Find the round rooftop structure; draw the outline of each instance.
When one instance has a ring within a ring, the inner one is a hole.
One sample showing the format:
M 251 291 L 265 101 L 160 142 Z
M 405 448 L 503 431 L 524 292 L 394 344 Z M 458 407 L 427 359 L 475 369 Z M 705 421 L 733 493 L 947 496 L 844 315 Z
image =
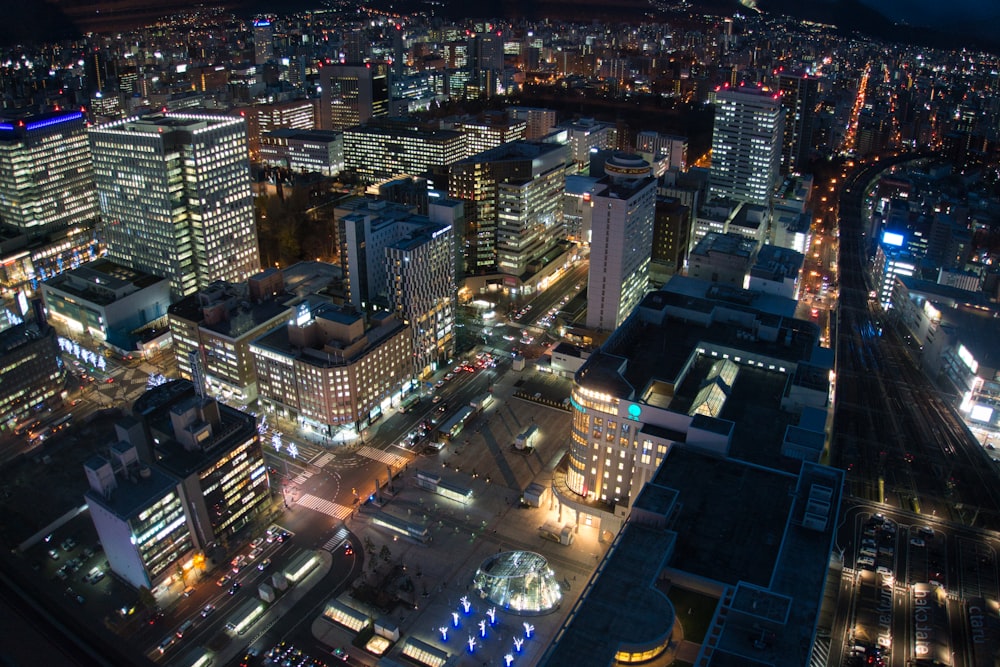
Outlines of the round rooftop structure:
M 528 551 L 509 551 L 495 554 L 482 563 L 473 578 L 473 586 L 481 596 L 505 611 L 518 615 L 544 615 L 557 609 L 561 603 L 561 590 L 554 573 L 542 555 Z
M 619 152 L 616 153 L 604 163 L 604 172 L 614 180 L 636 180 L 645 178 L 652 175 L 652 168 L 650 164 L 639 155 Z

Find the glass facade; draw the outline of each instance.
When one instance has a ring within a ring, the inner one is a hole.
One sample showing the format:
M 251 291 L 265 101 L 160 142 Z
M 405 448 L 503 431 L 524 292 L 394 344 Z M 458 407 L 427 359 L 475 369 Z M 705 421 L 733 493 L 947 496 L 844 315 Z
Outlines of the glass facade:
M 152 504 L 130 521 L 132 539 L 146 568 L 150 581 L 155 581 L 181 556 L 194 547 L 188 527 L 183 505 L 177 491 L 170 491 L 158 501 Z
M 552 612 L 560 606 L 562 598 L 559 584 L 554 573 L 543 556 L 533 552 L 523 551 L 512 551 L 495 554 L 482 563 L 473 578 L 473 587 L 484 598 L 506 611 L 521 615 L 540 615 Z

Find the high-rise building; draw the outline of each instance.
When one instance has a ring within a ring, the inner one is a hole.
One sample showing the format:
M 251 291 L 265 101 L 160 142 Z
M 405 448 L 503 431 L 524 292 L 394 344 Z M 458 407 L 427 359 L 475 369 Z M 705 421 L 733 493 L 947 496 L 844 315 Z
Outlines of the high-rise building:
M 36 115 L 0 116 L 0 225 L 33 238 L 84 221 L 96 219 L 99 214 L 90 149 L 87 139 L 86 118 L 82 111 L 61 111 Z
M 388 75 L 377 66 L 367 65 L 324 65 L 320 70 L 321 102 L 320 115 L 322 129 L 340 130 L 357 125 L 367 123 L 370 119 L 387 115 L 389 104 L 389 90 Z
M 245 121 L 237 118 L 177 113 L 153 115 L 106 124 L 91 129 L 90 137 L 109 258 L 120 264 L 169 279 L 175 300 L 217 281 L 241 282 L 260 269 L 248 160 Z
M 386 248 L 387 273 L 389 277 L 391 306 L 399 318 L 409 323 L 413 337 L 414 373 L 419 378 L 434 372 L 454 356 L 455 344 L 456 281 L 455 262 L 455 236 L 451 225 L 428 221 L 418 226 L 411 224 L 409 233 Z
M 617 154 L 604 163 L 606 189 L 595 193 L 592 197 L 590 272 L 588 282 L 587 328 L 610 332 L 620 325 L 648 291 L 656 196 L 656 179 L 652 177 L 650 164 L 635 155 Z
M 254 62 L 258 66 L 265 64 L 273 58 L 273 28 L 270 20 L 264 19 L 253 20 Z
M 741 88 L 718 91 L 712 143 L 711 171 L 709 181 L 709 193 L 766 206 L 780 175 L 782 142 L 784 131 L 784 114 L 779 95 L 756 89 Z
M 661 159 L 665 159 L 667 169 L 675 169 L 682 172 L 687 170 L 687 161 L 688 141 L 687 137 L 663 134 L 653 131 L 641 131 L 637 134 L 636 143 L 636 151 L 651 162 Z
M 781 96 L 781 104 L 785 112 L 782 154 L 782 172 L 787 173 L 802 171 L 808 162 L 813 143 L 814 127 L 817 117 L 817 106 L 819 102 L 819 78 L 805 74 L 783 73 L 779 75 L 779 88 Z
M 466 202 L 466 227 L 462 235 L 465 273 L 470 275 L 497 271 L 520 276 L 531 262 L 553 243 L 565 238 L 562 222 L 563 195 L 565 187 L 566 147 L 552 143 L 516 141 L 477 154 L 453 164 L 449 170 L 449 196 Z
M 316 100 L 293 100 L 268 104 L 258 104 L 238 109 L 239 115 L 246 118 L 249 151 L 252 162 L 259 160 L 263 133 L 281 129 L 312 130 L 318 127 Z
M 445 167 L 467 156 L 465 135 L 453 130 L 428 130 L 404 124 L 385 124 L 357 126 L 346 129 L 343 134 L 344 169 L 354 173 L 362 183 L 373 184 L 402 175 L 423 176 L 434 167 Z

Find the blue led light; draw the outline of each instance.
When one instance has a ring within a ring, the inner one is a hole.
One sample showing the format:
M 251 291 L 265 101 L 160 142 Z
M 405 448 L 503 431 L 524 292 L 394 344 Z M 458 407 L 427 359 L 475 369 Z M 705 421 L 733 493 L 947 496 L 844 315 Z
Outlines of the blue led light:
M 56 125 L 64 122 L 75 121 L 83 118 L 83 112 L 76 111 L 60 116 L 40 121 L 31 122 L 26 125 L 26 130 L 30 131 Z
M 0 131 L 13 131 L 14 129 L 14 125 L 6 123 L 0 123 Z

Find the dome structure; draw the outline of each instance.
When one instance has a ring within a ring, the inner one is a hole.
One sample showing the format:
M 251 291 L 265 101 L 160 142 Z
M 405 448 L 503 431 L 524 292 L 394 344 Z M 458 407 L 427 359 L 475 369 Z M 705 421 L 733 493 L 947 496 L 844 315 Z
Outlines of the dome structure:
M 473 578 L 473 585 L 480 596 L 504 610 L 517 615 L 543 615 L 558 609 L 562 597 L 559 584 L 545 558 L 539 554 L 527 551 L 511 551 L 495 554 L 483 562 Z

